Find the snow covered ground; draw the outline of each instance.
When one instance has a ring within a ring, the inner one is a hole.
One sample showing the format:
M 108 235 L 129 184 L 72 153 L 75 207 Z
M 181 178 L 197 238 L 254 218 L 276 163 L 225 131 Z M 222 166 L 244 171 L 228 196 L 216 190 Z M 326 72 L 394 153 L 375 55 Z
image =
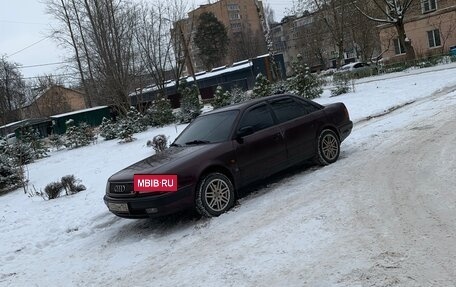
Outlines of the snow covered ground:
M 303 167 L 289 171 L 260 185 L 231 211 L 217 218 L 201 219 L 174 217 L 158 220 L 129 220 L 117 218 L 106 209 L 102 199 L 107 178 L 114 172 L 152 153 L 152 149 L 144 144 L 156 134 L 165 132 L 172 141 L 185 126 L 172 126 L 137 134 L 135 143 L 124 144 L 110 141 L 74 150 L 53 152 L 50 157 L 29 165 L 27 171 L 31 185 L 38 190 L 67 174 L 72 174 L 81 179 L 87 190 L 78 194 L 49 201 L 36 197 L 28 198 L 21 189 L 0 197 L 0 286 L 453 286 L 456 278 L 456 196 L 454 192 L 456 167 L 456 64 L 424 69 L 359 80 L 354 93 L 330 98 L 328 91 L 317 101 L 324 104 L 339 101 L 346 103 L 355 124 L 352 135 L 342 144 L 341 160 L 327 167 Z

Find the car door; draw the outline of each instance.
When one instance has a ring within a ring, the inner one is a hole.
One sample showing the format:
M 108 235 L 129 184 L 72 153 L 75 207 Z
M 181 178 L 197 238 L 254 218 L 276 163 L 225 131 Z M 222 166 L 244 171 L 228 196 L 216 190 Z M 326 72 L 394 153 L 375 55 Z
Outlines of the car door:
M 266 177 L 280 170 L 285 166 L 287 161 L 286 146 L 280 129 L 276 126 L 269 106 L 264 102 L 247 110 L 241 118 L 237 128 L 238 134 L 246 129 L 250 129 L 250 134 L 240 137 L 234 140 L 234 145 L 236 154 L 236 158 L 242 184 L 246 184 L 254 181 L 258 179 Z
M 269 103 L 279 124 L 278 126 L 281 130 L 286 144 L 288 162 L 290 165 L 312 157 L 314 153 L 316 129 L 315 116 L 318 108 L 305 101 L 298 100 L 293 97 L 287 97 L 279 99 L 273 100 Z

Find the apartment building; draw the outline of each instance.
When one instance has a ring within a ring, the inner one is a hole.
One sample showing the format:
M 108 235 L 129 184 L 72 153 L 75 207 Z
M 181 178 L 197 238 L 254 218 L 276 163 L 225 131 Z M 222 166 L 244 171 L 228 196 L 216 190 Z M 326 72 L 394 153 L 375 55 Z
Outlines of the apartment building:
M 447 53 L 451 50 L 456 52 L 456 0 L 416 0 L 406 16 L 405 30 L 407 38 L 411 41 L 413 47 L 417 58 L 425 58 L 430 56 L 443 54 Z M 386 62 L 397 62 L 405 60 L 405 53 L 404 49 L 399 43 L 395 27 L 391 25 L 379 25 L 382 50 L 385 51 L 383 57 Z
M 189 65 L 193 65 L 195 72 L 206 70 L 198 56 L 199 52 L 193 40 L 196 32 L 198 18 L 202 13 L 209 12 L 213 13 L 222 24 L 226 27 L 230 43 L 228 52 L 224 62 L 227 66 L 235 62 L 255 57 L 267 53 L 266 41 L 264 34 L 264 28 L 260 19 L 260 13 L 263 13 L 263 8 L 262 1 L 256 0 L 221 0 L 213 3 L 202 5 L 198 8 L 189 12 L 188 17 L 177 23 L 180 27 L 182 33 L 185 39 L 189 39 L 188 46 L 188 53 L 192 62 L 190 64 L 187 58 L 186 65 L 187 71 L 183 71 L 188 75 Z

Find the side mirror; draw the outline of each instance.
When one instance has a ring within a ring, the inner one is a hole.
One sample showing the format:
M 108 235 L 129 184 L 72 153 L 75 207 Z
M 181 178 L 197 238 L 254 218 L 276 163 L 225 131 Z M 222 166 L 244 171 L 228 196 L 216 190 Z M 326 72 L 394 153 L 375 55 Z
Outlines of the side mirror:
M 247 126 L 240 128 L 237 134 L 237 138 L 242 138 L 246 136 L 250 135 L 254 133 L 254 130 L 252 126 Z

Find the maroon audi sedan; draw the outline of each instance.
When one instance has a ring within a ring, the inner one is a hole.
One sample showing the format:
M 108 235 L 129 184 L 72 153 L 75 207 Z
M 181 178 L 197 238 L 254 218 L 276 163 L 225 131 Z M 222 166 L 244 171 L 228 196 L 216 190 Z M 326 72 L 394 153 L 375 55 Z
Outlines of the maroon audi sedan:
M 340 144 L 351 132 L 353 126 L 344 103 L 337 103 L 323 106 L 315 102 L 291 95 L 276 95 L 214 110 L 198 117 L 188 126 L 164 152 L 153 155 L 118 172 L 108 179 L 104 200 L 109 210 L 117 216 L 129 218 L 157 217 L 188 209 L 196 209 L 201 215 L 209 217 L 217 216 L 227 211 L 234 205 L 238 190 L 249 184 L 310 159 L 321 165 L 331 164 L 339 158 Z

